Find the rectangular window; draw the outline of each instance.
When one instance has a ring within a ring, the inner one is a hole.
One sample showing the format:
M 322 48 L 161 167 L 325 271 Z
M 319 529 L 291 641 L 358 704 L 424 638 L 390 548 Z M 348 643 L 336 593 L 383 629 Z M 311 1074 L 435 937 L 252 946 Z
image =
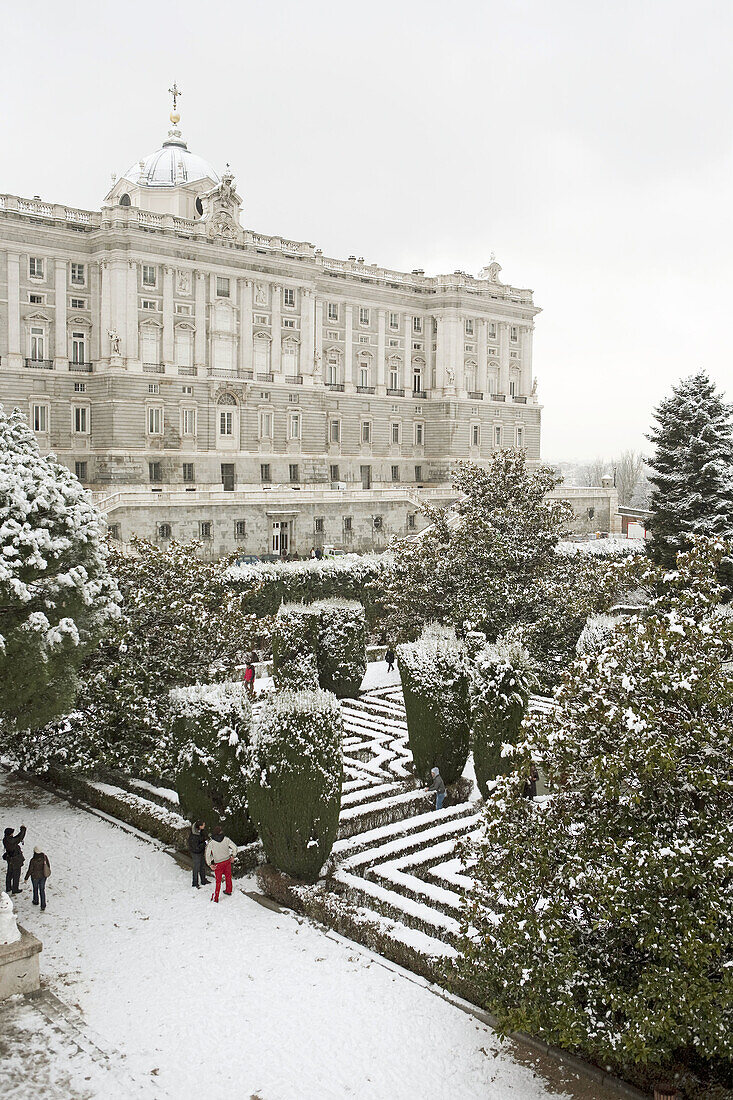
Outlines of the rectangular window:
M 141 306 L 142 310 L 157 311 L 158 306 L 156 300 L 146 299 L 142 299 Z
M 289 481 L 292 483 L 296 483 L 300 481 L 299 474 L 299 465 L 290 463 L 289 466 Z
M 120 534 L 120 524 L 109 524 L 107 528 L 108 535 L 115 540 L 119 540 Z
M 468 336 L 474 336 L 474 319 L 466 319 L 465 324 L 465 334 Z
M 340 480 L 339 475 L 339 465 L 330 465 L 330 478 L 331 482 L 337 482 Z
M 149 394 L 159 394 L 160 390 L 159 383 L 148 383 L 148 390 Z
M 344 532 L 352 532 L 352 517 L 348 516 L 343 519 Z
M 397 347 L 399 346 L 399 342 L 397 339 L 391 338 L 388 341 L 388 346 L 391 347 Z
M 175 307 L 175 311 L 177 315 L 191 316 L 192 312 L 192 308 L 190 304 L 182 303 L 176 303 Z
M 389 325 L 390 329 L 397 330 L 399 327 L 399 314 L 395 312 L 390 312 L 389 317 Z
M 289 430 L 289 438 L 292 440 L 297 440 L 301 438 L 301 419 L 299 413 L 291 413 L 289 417 L 289 422 L 288 426 Z
M 422 343 L 418 342 L 413 342 L 412 346 L 413 350 L 421 350 L 424 348 L 423 347 Z
M 157 462 L 149 462 L 149 482 L 162 482 L 162 472 L 161 463 L 156 461 Z
M 413 316 L 413 332 L 418 333 L 422 333 L 423 329 L 423 325 L 422 318 L 418 316 Z
M 89 409 L 85 406 L 74 406 L 73 413 L 74 433 L 87 434 L 89 429 Z
M 189 385 L 183 385 L 182 388 L 182 393 L 185 394 L 193 394 L 193 387 Z
M 273 432 L 273 416 L 272 412 L 259 412 L 259 435 L 261 439 L 271 439 Z
M 474 424 L 471 428 L 471 440 L 472 446 L 476 447 L 480 446 L 480 425 Z
M 246 520 L 235 520 L 234 525 L 234 534 L 236 539 L 244 539 L 246 536 Z
M 85 271 L 84 264 L 72 262 L 70 266 L 70 273 L 71 283 L 75 285 L 84 285 L 85 279 Z
M 400 482 L 400 471 L 399 466 L 393 465 L 391 468 L 391 480 L 394 482 Z
M 340 420 L 330 420 L 330 430 L 329 439 L 332 444 L 338 444 L 340 441 Z
M 74 382 L 74 392 L 78 393 L 82 393 L 86 392 L 86 383 L 82 382 Z
M 400 426 L 399 422 L 392 422 L 391 427 L 391 440 L 392 444 L 400 444 Z
M 324 517 L 315 517 L 315 533 L 323 533 L 325 524 L 324 521 Z
M 496 447 L 501 447 L 502 439 L 502 430 L 500 426 L 496 426 L 494 430 L 494 442 Z
M 416 516 L 413 512 L 407 515 L 407 523 L 408 529 L 415 529 L 416 525 Z
M 271 480 L 271 471 L 270 464 L 261 464 L 260 469 L 261 478 L 261 482 L 265 483 L 269 483 Z
M 295 308 L 295 289 L 286 287 L 283 290 L 283 305 L 287 308 Z
M 86 309 L 86 299 L 73 297 L 70 300 L 70 305 L 72 309 Z
M 518 330 L 516 326 L 510 326 L 510 341 L 515 343 L 518 339 Z
M 44 279 L 44 262 L 42 258 L 34 257 L 29 257 L 29 275 L 31 278 Z
M 144 286 L 150 286 L 152 287 L 156 285 L 156 267 L 151 265 L 143 265 L 142 270 L 142 282 Z
M 41 433 L 47 433 L 49 429 L 49 406 L 42 404 L 35 404 L 33 407 L 33 431 Z
M 362 422 L 361 429 L 361 440 L 362 444 L 371 444 L 371 422 L 367 421 Z
M 44 358 L 44 348 L 45 332 L 43 328 L 39 327 L 31 327 L 30 332 L 30 356 L 32 361 L 42 361 Z
M 189 483 L 193 483 L 195 479 L 194 463 L 182 463 L 182 476 L 183 482 Z
M 519 426 L 516 429 L 516 443 L 517 449 L 522 449 L 524 436 L 523 435 L 523 427 Z
M 35 294 L 29 293 L 28 299 L 30 304 L 35 304 L 40 305 L 44 304 L 45 295 L 39 294 Z
M 368 365 L 361 365 L 359 371 L 359 386 L 366 389 L 369 385 L 370 373 Z
M 230 298 L 230 279 L 227 277 L 223 277 L 217 276 L 216 281 L 216 293 L 218 297 L 223 297 Z
M 327 316 L 329 321 L 339 321 L 339 307 L 337 303 L 328 303 L 328 311 Z
M 87 461 L 77 461 L 75 464 L 75 474 L 78 480 L 83 481 L 87 480 Z
M 233 437 L 233 412 L 230 410 L 219 410 L 219 421 L 218 425 L 219 431 L 219 435 L 225 437 Z
M 362 335 L 360 336 L 359 337 L 359 343 L 362 344 L 367 344 L 367 346 L 370 342 L 370 337 L 366 335 Z
M 418 482 L 422 481 L 422 465 L 415 465 L 415 481 Z
M 191 408 L 183 408 L 181 411 L 181 435 L 192 436 L 196 434 L 196 410 Z
M 359 323 L 362 325 L 368 325 L 370 321 L 370 312 L 369 308 L 365 307 L 360 307 L 359 312 Z
M 158 406 L 150 406 L 147 411 L 148 413 L 148 435 L 161 435 L 163 430 L 163 408 Z
M 212 538 L 212 521 L 199 521 L 199 535 L 202 540 L 208 540 Z
M 416 446 L 424 446 L 424 424 L 421 422 L 415 422 L 414 429 L 414 442 Z
M 517 385 L 516 380 L 512 379 L 509 382 L 509 394 L 512 398 L 516 396 L 517 389 Z
M 295 320 L 291 319 L 285 318 L 282 323 L 284 328 L 289 328 L 294 329 L 296 324 Z

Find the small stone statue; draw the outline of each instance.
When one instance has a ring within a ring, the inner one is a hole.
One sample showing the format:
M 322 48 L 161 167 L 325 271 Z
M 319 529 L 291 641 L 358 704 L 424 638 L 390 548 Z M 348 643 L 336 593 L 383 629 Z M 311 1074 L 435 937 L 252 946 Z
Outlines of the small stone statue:
M 532 388 L 531 393 L 532 396 L 536 396 L 537 392 L 538 379 L 535 375 Z
M 455 373 L 451 365 L 446 368 L 446 374 L 449 386 L 454 386 L 455 382 Z
M 6 892 L 0 892 L 0 944 L 8 944 L 16 942 L 21 939 L 21 934 L 15 917 L 12 900 Z
M 120 351 L 121 339 L 119 334 L 114 330 L 108 331 L 108 336 L 110 340 L 111 349 L 111 353 L 114 357 L 120 355 Z

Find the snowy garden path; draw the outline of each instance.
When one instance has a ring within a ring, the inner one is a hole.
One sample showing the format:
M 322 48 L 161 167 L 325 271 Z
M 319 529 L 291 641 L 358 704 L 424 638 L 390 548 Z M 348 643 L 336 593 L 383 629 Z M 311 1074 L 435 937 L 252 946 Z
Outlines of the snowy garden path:
M 598 1097 L 596 1090 L 559 1092 L 519 1061 L 491 1030 L 409 978 L 294 916 L 267 911 L 236 888 L 234 895 L 213 906 L 207 890 L 192 891 L 189 877 L 165 851 L 17 778 L 1 774 L 0 805 L 4 824 L 27 824 L 26 854 L 41 843 L 53 867 L 46 914 L 31 906 L 28 885 L 16 902 L 20 921 L 43 940 L 42 973 L 46 985 L 67 1003 L 81 1009 L 88 1024 L 105 1043 L 122 1051 L 136 1080 L 151 1081 L 149 1096 L 295 1100 L 359 1098 L 406 1100 L 428 1097 L 532 1100 L 551 1096 Z M 76 1095 L 122 1100 L 129 1094 L 111 1079 L 101 1090 L 88 1078 Z

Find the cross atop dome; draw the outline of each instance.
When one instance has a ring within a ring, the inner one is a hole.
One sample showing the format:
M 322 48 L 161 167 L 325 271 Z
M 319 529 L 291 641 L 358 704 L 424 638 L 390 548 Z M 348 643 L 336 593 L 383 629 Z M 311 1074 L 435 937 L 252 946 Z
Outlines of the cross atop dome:
M 174 82 L 173 86 L 167 90 L 173 99 L 173 109 L 170 115 L 170 120 L 174 126 L 177 125 L 180 120 L 180 115 L 177 109 L 177 98 L 182 95 L 182 91 L 177 86 L 177 82 Z

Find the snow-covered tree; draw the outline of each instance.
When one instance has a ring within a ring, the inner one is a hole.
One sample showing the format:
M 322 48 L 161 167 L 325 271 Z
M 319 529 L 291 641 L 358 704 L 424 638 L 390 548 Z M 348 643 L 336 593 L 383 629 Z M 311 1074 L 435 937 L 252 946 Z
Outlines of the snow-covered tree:
M 691 551 L 678 554 L 676 571 L 666 571 L 645 559 L 628 568 L 656 594 L 648 607 L 617 625 L 604 648 L 575 662 L 557 693 L 558 713 L 525 719 L 523 740 L 515 751 L 516 772 L 499 780 L 486 805 L 483 836 L 466 855 L 475 886 L 467 894 L 458 970 L 506 1027 L 528 1031 L 626 1073 L 638 1065 L 669 1070 L 675 1063 L 704 1064 L 730 1087 L 733 1083 L 733 683 L 733 619 L 721 605 L 720 562 L 730 547 L 714 540 L 694 539 Z M 532 760 L 546 771 L 550 798 L 537 804 L 521 798 L 522 780 Z
M 116 612 L 116 588 L 108 570 L 105 542 L 105 523 L 77 479 L 51 456 L 43 458 L 22 414 L 16 409 L 9 415 L 0 408 L 0 711 L 8 734 L 42 725 L 72 705 L 77 687 L 77 668 Z
M 706 373 L 702 371 L 680 382 L 660 404 L 654 413 L 655 423 L 648 437 L 656 449 L 649 461 L 651 490 L 650 499 L 652 541 L 649 548 L 654 560 L 671 567 L 674 563 L 676 552 L 689 546 L 691 537 L 695 534 L 726 537 L 733 536 L 733 406 L 725 403 Z
M 510 638 L 498 639 L 496 644 L 482 647 L 472 658 L 469 665 L 471 724 L 471 739 L 477 783 L 483 797 L 487 797 L 490 783 L 499 775 L 512 769 L 512 758 L 501 753 L 505 744 L 515 744 L 535 679 L 531 660 L 525 648 Z

